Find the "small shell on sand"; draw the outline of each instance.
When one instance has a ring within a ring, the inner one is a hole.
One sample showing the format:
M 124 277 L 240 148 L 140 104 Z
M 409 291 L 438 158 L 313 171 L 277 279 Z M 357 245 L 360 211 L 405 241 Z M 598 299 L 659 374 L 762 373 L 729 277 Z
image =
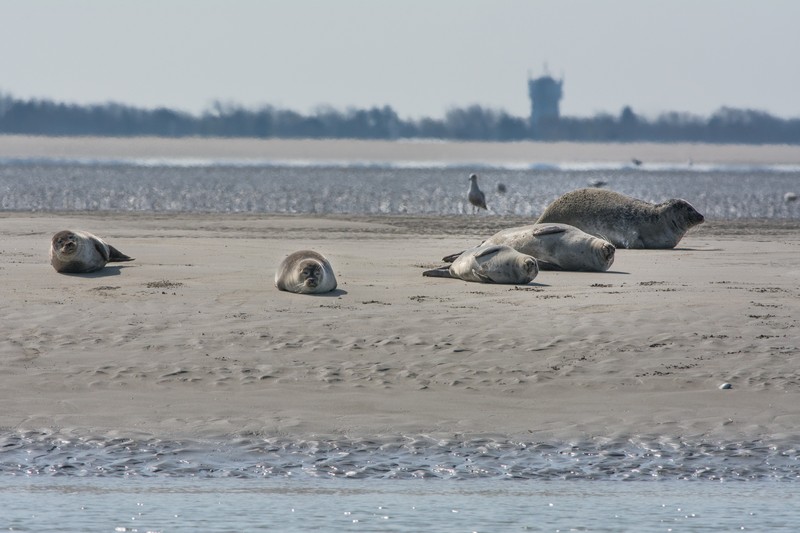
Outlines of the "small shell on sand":
M 719 386 L 719 389 L 724 390 L 731 389 L 733 388 L 731 383 L 724 383 Z

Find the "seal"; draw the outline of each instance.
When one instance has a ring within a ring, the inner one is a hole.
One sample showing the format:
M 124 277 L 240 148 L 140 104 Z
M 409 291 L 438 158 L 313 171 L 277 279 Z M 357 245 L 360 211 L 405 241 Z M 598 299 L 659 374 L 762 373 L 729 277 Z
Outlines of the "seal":
M 590 234 L 604 239 L 621 248 L 658 249 L 674 248 L 690 228 L 704 222 L 704 217 L 688 201 L 681 199 L 671 199 L 658 204 L 654 204 L 613 191 L 593 188 L 583 188 L 566 193 L 549 205 L 536 223 L 562 223 L 572 225 Z
M 471 174 L 469 178 L 470 182 L 470 187 L 468 193 L 468 200 L 473 206 L 473 212 L 476 212 L 480 208 L 487 210 L 484 193 L 480 190 L 477 184 L 477 180 L 478 176 L 475 174 Z
M 302 250 L 292 253 L 281 262 L 275 275 L 275 285 L 279 290 L 303 294 L 317 294 L 333 291 L 338 285 L 330 262 L 323 256 L 315 251 L 307 250 Z
M 423 276 L 434 277 L 447 277 L 460 279 L 473 282 L 511 284 L 527 284 L 537 276 L 539 269 L 535 258 L 519 252 L 508 246 L 500 245 L 480 245 L 462 252 L 449 266 L 445 266 L 423 272 Z
M 565 224 L 535 224 L 505 229 L 484 240 L 483 245 L 506 245 L 521 253 L 535 257 L 541 270 L 594 271 L 600 272 L 607 271 L 613 263 L 615 254 L 615 247 L 608 241 L 588 234 L 573 226 Z M 442 259 L 447 262 L 454 261 L 458 254 L 453 254 Z
M 124 262 L 135 260 L 124 254 L 95 235 L 84 231 L 62 230 L 52 236 L 50 250 L 50 263 L 58 273 L 88 273 L 102 269 L 109 262 Z

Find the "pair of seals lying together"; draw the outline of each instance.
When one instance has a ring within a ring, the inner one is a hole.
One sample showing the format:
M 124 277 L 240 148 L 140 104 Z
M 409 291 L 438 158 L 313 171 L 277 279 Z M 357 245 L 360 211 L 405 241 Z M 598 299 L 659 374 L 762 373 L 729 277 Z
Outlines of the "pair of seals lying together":
M 588 234 L 575 227 L 564 224 L 534 224 L 500 231 L 477 246 L 460 253 L 449 255 L 442 259 L 451 265 L 423 272 L 423 276 L 458 278 L 467 281 L 498 283 L 525 284 L 534 279 L 540 270 L 605 271 L 613 264 L 615 248 L 611 243 Z

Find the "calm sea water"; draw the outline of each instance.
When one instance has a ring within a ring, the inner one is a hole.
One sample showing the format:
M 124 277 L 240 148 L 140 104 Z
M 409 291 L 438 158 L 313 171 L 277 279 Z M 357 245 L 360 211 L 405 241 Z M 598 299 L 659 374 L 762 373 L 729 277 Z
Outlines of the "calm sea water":
M 794 442 L 710 442 L 664 439 L 542 443 L 493 440 L 444 441 L 422 436 L 385 436 L 373 440 L 307 441 L 238 438 L 223 442 L 115 439 L 89 435 L 74 437 L 0 430 L 0 529 L 11 531 L 467 531 L 800 531 L 800 452 Z M 785 201 L 786 192 L 800 193 L 800 168 L 787 166 L 737 167 L 686 165 L 632 167 L 628 165 L 516 166 L 455 166 L 335 164 L 205 161 L 84 161 L 0 159 L 0 210 L 43 211 L 114 211 L 396 214 L 459 214 L 471 210 L 466 201 L 469 173 L 477 172 L 492 214 L 536 217 L 551 200 L 569 190 L 602 181 L 606 187 L 655 203 L 674 197 L 685 198 L 710 219 L 800 218 L 800 201 Z
M 0 527 L 8 531 L 53 532 L 76 531 L 141 532 L 233 532 L 256 531 L 298 532 L 315 531 L 356 532 L 550 532 L 587 531 L 604 532 L 797 531 L 800 496 L 794 485 L 757 483 L 749 484 L 668 483 L 656 484 L 597 482 L 454 483 L 438 481 L 362 482 L 347 480 L 329 480 L 314 483 L 280 480 L 218 480 L 202 482 L 190 479 L 175 479 L 157 483 L 139 480 L 27 479 L 13 483 L 0 477 Z

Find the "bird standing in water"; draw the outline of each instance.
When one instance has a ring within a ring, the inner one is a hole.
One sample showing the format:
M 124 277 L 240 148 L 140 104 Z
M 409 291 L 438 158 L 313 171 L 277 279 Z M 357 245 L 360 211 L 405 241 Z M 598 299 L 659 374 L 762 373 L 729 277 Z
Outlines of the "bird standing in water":
M 473 213 L 477 212 L 478 208 L 487 209 L 484 193 L 479 188 L 477 184 L 477 174 L 471 174 L 469 178 L 470 180 L 470 186 L 468 194 L 468 200 L 473 206 Z

